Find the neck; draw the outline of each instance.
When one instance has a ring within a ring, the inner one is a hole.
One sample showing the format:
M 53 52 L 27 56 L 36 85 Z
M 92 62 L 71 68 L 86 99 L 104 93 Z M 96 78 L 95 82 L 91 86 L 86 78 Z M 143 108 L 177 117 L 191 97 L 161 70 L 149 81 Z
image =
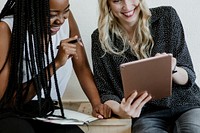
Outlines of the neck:
M 123 25 L 124 30 L 127 32 L 127 37 L 128 35 L 127 39 L 131 42 L 133 41 L 133 36 L 135 32 L 136 26 L 137 25 Z

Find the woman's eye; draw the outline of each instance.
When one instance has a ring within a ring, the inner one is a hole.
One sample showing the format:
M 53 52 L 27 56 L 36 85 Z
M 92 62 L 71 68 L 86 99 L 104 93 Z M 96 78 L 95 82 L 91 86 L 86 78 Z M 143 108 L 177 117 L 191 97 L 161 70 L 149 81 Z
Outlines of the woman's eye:
M 113 0 L 114 3 L 120 2 L 122 0 Z
M 65 13 L 68 13 L 69 11 L 69 9 L 65 10 Z
M 50 18 L 53 18 L 57 16 L 58 15 L 54 15 L 50 14 Z
M 63 14 L 66 15 L 69 13 L 69 9 L 68 9 L 64 11 Z
M 63 16 L 65 19 L 68 18 L 69 12 L 69 10 L 65 10 L 67 11 L 64 11 Z

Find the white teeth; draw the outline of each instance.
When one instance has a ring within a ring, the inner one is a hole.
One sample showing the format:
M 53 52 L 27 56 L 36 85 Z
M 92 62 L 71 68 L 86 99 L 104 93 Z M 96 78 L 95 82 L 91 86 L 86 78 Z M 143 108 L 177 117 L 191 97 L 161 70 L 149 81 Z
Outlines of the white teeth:
M 134 12 L 132 11 L 124 13 L 123 14 L 128 17 L 132 16 Z
M 53 27 L 53 29 L 57 30 L 61 27 Z

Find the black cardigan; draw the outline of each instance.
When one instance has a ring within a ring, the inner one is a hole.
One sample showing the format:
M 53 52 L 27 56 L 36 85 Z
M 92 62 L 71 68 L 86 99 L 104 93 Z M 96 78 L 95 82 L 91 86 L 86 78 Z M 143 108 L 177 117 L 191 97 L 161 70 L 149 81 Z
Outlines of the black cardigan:
M 153 38 L 155 44 L 152 51 L 152 57 L 157 53 L 161 53 L 165 52 L 168 53 L 172 53 L 177 60 L 177 65 L 183 68 L 187 71 L 189 79 L 188 83 L 184 86 L 173 83 L 172 93 L 171 97 L 164 98 L 160 100 L 153 100 L 144 106 L 155 107 L 170 108 L 175 111 L 180 111 L 182 107 L 190 108 L 199 107 L 200 105 L 200 91 L 199 87 L 195 83 L 196 76 L 193 67 L 192 61 L 187 46 L 184 35 L 184 31 L 180 19 L 173 7 L 164 7 L 159 7 L 150 9 L 152 14 L 150 23 L 150 27 Z M 123 97 L 123 90 L 119 68 L 119 64 L 127 62 L 137 60 L 137 58 L 128 49 L 123 56 L 112 55 L 103 51 L 100 44 L 98 30 L 96 29 L 92 35 L 92 52 L 93 70 L 95 79 L 100 95 L 102 102 L 109 100 L 114 100 L 120 103 Z M 115 46 L 119 47 L 122 42 L 119 38 L 115 38 Z

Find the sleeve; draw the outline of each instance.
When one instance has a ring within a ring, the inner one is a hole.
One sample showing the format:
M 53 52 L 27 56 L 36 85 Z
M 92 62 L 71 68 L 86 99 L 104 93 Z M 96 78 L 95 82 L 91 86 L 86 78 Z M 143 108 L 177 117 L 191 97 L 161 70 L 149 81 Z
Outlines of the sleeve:
M 177 13 L 174 8 L 171 7 L 171 13 L 172 27 L 172 31 L 171 40 L 173 40 L 172 44 L 176 44 L 173 53 L 174 56 L 177 60 L 177 66 L 181 67 L 187 71 L 189 80 L 187 84 L 183 86 L 186 90 L 186 88 L 190 88 L 195 83 L 196 77 L 193 66 L 192 60 L 186 43 L 185 38 L 183 26 L 179 17 Z
M 113 100 L 119 102 L 121 101 L 118 95 L 116 95 L 116 91 L 118 91 L 114 89 L 113 82 L 115 82 L 115 79 L 112 79 L 110 73 L 112 72 L 111 68 L 113 68 L 108 66 L 110 65 L 106 65 L 111 63 L 106 63 L 109 61 L 109 57 L 105 55 L 104 51 L 102 50 L 100 42 L 98 36 L 98 34 L 97 29 L 92 35 L 92 50 L 91 48 L 92 56 L 93 69 L 95 81 L 100 95 L 100 97 L 103 103 L 109 100 Z

